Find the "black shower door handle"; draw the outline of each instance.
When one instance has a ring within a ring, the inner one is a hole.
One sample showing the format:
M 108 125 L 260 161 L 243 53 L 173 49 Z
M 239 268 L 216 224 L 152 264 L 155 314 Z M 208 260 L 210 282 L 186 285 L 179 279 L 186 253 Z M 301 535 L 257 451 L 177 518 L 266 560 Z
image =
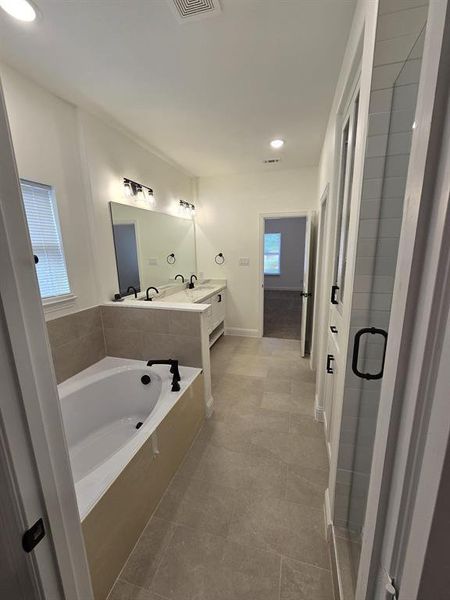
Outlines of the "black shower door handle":
M 368 380 L 375 380 L 383 378 L 387 341 L 388 333 L 383 329 L 372 327 L 360 329 L 355 335 L 353 352 L 352 367 L 354 374 L 361 378 Z M 361 338 L 364 334 L 381 335 L 384 337 L 384 345 L 382 361 L 380 371 L 374 374 L 361 372 L 358 368 L 359 351 Z

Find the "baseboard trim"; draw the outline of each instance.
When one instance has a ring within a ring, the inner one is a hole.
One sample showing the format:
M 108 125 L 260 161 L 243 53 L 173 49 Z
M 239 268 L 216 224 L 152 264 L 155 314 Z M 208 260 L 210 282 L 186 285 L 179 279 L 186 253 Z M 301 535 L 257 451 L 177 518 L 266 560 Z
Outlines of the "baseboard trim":
M 205 404 L 206 404 L 205 409 L 205 415 L 208 420 L 213 414 L 214 410 L 214 399 L 212 395 L 211 395 Z
M 260 337 L 259 333 L 257 329 L 250 329 L 238 328 L 228 327 L 226 328 L 225 329 L 225 335 L 231 335 L 245 337 L 250 337 L 254 338 L 256 337 Z
M 301 292 L 303 288 L 301 287 L 269 287 L 265 286 L 264 289 L 266 291 L 284 291 Z
M 316 421 L 320 422 L 324 422 L 324 409 L 319 404 L 319 399 L 317 393 L 315 395 L 315 404 L 314 408 L 315 416 Z

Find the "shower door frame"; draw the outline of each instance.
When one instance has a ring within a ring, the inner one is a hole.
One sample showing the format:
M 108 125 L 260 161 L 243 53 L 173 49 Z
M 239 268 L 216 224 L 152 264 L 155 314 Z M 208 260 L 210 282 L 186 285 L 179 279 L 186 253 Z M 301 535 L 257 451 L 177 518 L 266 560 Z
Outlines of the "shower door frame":
M 387 575 L 396 580 L 398 572 L 403 575 L 398 596 L 399 600 L 416 600 L 418 596 L 436 499 L 441 478 L 447 444 L 450 440 L 450 421 L 447 401 L 442 406 L 442 389 L 448 389 L 449 377 L 445 364 L 448 358 L 439 335 L 447 323 L 446 305 L 448 293 L 450 251 L 448 241 L 450 141 L 444 138 L 440 147 L 442 132 L 450 130 L 450 110 L 445 106 L 448 81 L 450 22 L 448 1 L 437 3 L 430 2 L 415 121 L 405 197 L 407 201 L 403 218 L 386 357 L 386 367 L 382 385 L 356 593 L 356 600 L 381 597 L 388 582 Z M 432 187 L 438 167 L 442 169 L 440 190 Z M 441 368 L 434 381 L 429 375 L 438 364 Z

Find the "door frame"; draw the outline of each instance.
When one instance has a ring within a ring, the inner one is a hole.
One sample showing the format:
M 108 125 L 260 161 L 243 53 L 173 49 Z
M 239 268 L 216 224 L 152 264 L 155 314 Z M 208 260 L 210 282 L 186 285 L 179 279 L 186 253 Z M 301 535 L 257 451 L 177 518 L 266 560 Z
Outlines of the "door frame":
M 329 230 L 330 210 L 330 186 L 328 182 L 320 198 L 317 234 L 317 247 L 315 273 L 315 282 L 314 297 L 316 301 L 314 306 L 313 333 L 312 337 L 311 360 L 311 368 L 316 371 L 315 414 L 316 420 L 322 422 L 324 418 L 324 408 L 319 399 L 323 398 L 324 373 L 320 366 L 320 358 L 324 355 L 328 337 L 328 330 L 326 326 L 319 324 L 328 324 L 328 292 L 329 286 L 327 274 L 328 272 L 328 265 L 326 264 L 327 252 L 327 243 L 326 235 Z
M 448 319 L 449 245 L 449 167 L 450 143 L 443 133 L 449 131 L 448 85 L 450 18 L 447 0 L 437 3 L 430 2 L 415 122 L 405 197 L 406 201 L 401 234 L 386 356 L 386 367 L 382 384 L 356 595 L 357 600 L 373 597 L 375 585 L 381 591 L 387 582 L 378 577 L 380 566 L 396 579 L 396 569 L 403 572 L 399 600 L 413 600 L 418 598 L 421 577 L 444 460 L 450 433 L 448 406 L 448 371 L 437 373 L 437 367 L 448 359 L 442 339 Z M 447 386 L 444 401 L 438 387 L 446 376 Z
M 302 210 L 304 211 L 271 213 L 260 213 L 259 216 L 259 314 L 258 337 L 262 338 L 264 334 L 264 243 L 265 221 L 272 219 L 295 218 L 306 218 L 306 231 L 309 223 L 311 230 L 313 226 L 313 218 L 316 211 L 310 210 Z M 314 296 L 311 301 L 314 302 Z M 306 243 L 306 235 L 305 237 L 305 245 Z
M 46 536 L 32 553 L 35 575 L 45 598 L 64 598 L 68 600 L 89 600 L 93 598 L 75 490 L 64 432 L 51 352 L 23 204 L 4 98 L 0 81 L 0 220 L 0 294 L 7 331 L 10 360 L 7 367 L 14 383 L 13 392 L 2 398 L 2 411 L 3 443 L 7 442 L 11 478 L 16 480 L 16 508 L 21 517 L 28 528 L 42 515 L 46 526 Z M 21 430 L 35 460 L 30 461 L 23 449 L 24 437 L 14 434 Z

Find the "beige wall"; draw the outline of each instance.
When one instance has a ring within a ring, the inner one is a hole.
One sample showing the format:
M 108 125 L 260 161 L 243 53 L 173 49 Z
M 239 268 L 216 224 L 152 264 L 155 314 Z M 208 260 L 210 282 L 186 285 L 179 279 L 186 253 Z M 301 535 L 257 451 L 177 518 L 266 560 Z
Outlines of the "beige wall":
M 118 288 L 109 205 L 110 200 L 140 206 L 125 196 L 123 190 L 123 178 L 127 177 L 153 188 L 155 192 L 154 210 L 177 214 L 179 199 L 194 202 L 194 179 L 180 168 L 158 155 L 114 123 L 86 113 L 74 105 L 56 96 L 4 64 L 0 64 L 0 72 L 20 177 L 54 186 L 70 283 L 77 300 L 71 305 L 61 305 L 56 312 L 46 312 L 46 318 L 50 319 L 96 305 L 111 298 Z
M 134 140 L 124 132 L 83 111 L 79 111 L 85 171 L 87 175 L 90 213 L 90 226 L 96 271 L 99 302 L 111 299 L 118 290 L 118 286 L 109 203 L 115 201 L 140 206 L 134 201 L 126 198 L 123 188 L 123 178 L 127 177 L 150 187 L 154 190 L 155 200 L 153 209 L 177 215 L 180 199 L 193 202 L 193 179 L 177 167 L 162 159 Z
M 92 259 L 92 248 L 88 225 L 88 199 L 85 193 L 78 135 L 77 112 L 75 106 L 58 98 L 6 66 L 0 63 L 0 74 L 2 81 L 19 175 L 22 178 L 50 185 L 54 188 L 59 213 L 62 236 L 71 290 L 77 297 L 73 306 L 51 314 L 55 316 L 97 305 L 97 291 L 96 280 Z
M 257 335 L 259 324 L 259 296 L 260 214 L 302 211 L 315 209 L 317 200 L 317 169 L 313 167 L 295 170 L 279 170 L 215 177 L 200 178 L 198 185 L 198 198 L 200 208 L 197 221 L 198 270 L 207 277 L 226 278 L 228 283 L 226 324 L 228 332 L 246 335 Z M 226 262 L 221 266 L 215 264 L 214 257 L 219 252 L 223 252 Z M 239 257 L 249 259 L 249 266 L 239 266 Z

